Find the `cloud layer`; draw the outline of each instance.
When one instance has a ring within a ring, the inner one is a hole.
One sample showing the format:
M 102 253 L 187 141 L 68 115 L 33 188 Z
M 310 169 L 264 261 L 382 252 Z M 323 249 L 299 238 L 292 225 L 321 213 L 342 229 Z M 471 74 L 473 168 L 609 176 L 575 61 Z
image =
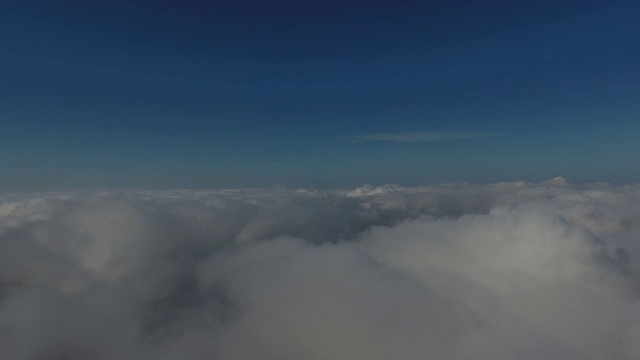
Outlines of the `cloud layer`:
M 640 359 L 640 241 L 640 186 L 614 187 L 603 185 L 575 187 L 556 179 L 542 184 L 514 183 L 406 188 L 397 186 L 363 187 L 341 191 L 266 189 L 202 191 L 110 192 L 4 195 L 0 197 L 0 358 L 13 359 L 432 359 Z

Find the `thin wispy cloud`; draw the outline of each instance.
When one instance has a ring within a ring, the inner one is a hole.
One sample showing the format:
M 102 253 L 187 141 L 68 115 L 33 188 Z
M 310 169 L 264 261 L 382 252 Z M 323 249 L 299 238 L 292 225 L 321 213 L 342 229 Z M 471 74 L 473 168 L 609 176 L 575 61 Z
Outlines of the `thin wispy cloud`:
M 368 141 L 380 141 L 406 143 L 424 143 L 448 141 L 461 140 L 475 139 L 501 136 L 504 135 L 500 133 L 482 132 L 461 132 L 439 131 L 431 131 L 429 132 L 419 132 L 397 133 L 384 133 L 360 135 L 355 137 L 355 141 L 361 142 Z

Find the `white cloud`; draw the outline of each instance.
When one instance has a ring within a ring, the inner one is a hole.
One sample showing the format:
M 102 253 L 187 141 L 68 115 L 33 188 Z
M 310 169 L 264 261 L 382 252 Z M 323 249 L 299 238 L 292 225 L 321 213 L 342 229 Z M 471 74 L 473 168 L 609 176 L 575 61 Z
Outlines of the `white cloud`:
M 563 180 L 534 184 L 520 182 L 485 185 L 404 187 L 391 185 L 332 191 L 265 189 L 200 191 L 116 192 L 0 196 L 0 345 L 0 357 L 10 359 L 256 359 L 391 359 L 442 358 L 450 359 L 541 358 L 576 359 L 634 359 L 640 357 L 640 309 L 638 284 L 640 280 L 640 187 L 583 186 L 576 189 Z
M 458 140 L 475 139 L 500 136 L 503 135 L 499 133 L 479 132 L 460 132 L 438 131 L 432 131 L 430 132 L 395 133 L 384 133 L 360 135 L 355 137 L 355 141 L 381 141 L 407 143 L 425 143 L 447 141 Z

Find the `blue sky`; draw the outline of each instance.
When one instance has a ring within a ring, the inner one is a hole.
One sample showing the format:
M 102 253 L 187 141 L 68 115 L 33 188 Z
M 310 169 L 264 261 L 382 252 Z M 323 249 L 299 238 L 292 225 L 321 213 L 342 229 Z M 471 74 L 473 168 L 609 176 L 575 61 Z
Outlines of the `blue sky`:
M 0 191 L 19 191 L 100 188 L 190 188 L 256 186 L 294 186 L 327 187 L 390 182 L 410 185 L 439 182 L 538 181 L 560 175 L 577 182 L 605 181 L 622 183 L 639 182 L 640 126 L 640 4 L 636 1 L 429 1 L 347 1 L 126 1 L 50 1 L 2 2 L 0 15 Z

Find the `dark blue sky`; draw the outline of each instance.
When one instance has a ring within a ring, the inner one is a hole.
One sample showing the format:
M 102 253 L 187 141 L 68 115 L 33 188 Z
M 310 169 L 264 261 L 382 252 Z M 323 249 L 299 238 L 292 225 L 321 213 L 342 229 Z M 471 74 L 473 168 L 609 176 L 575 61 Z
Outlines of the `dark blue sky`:
M 113 1 L 6 1 L 0 9 L 0 191 L 115 188 L 274 186 L 336 186 L 393 182 L 407 185 L 438 182 L 539 181 L 559 174 L 575 181 L 640 182 L 640 21 L 639 1 L 337 1 Z

